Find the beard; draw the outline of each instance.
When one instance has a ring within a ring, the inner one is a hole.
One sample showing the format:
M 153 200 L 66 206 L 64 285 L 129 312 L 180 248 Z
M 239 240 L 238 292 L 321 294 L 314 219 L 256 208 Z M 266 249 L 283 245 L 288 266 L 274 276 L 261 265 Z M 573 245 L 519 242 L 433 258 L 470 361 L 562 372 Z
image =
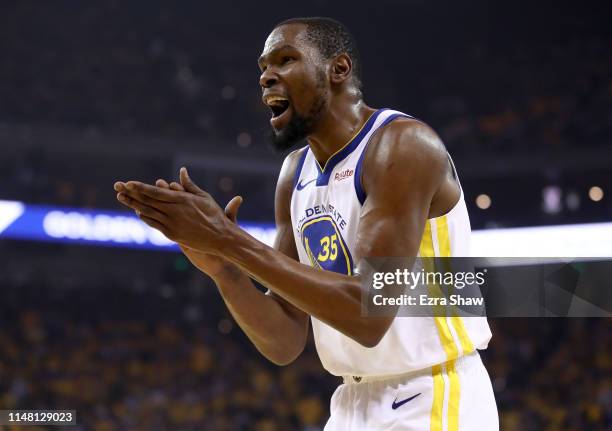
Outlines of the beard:
M 294 110 L 288 124 L 279 131 L 272 130 L 269 137 L 271 146 L 275 152 L 282 153 L 288 150 L 305 139 L 310 134 L 320 117 L 325 106 L 326 102 L 324 86 L 325 78 L 324 74 L 319 74 L 318 79 L 317 88 L 319 96 L 314 102 L 307 115 L 301 115 Z
M 318 112 L 310 112 L 307 116 L 303 116 L 294 112 L 288 124 L 279 131 L 272 130 L 270 134 L 270 143 L 275 152 L 282 153 L 304 140 L 312 130 L 320 113 L 323 104 L 317 104 Z

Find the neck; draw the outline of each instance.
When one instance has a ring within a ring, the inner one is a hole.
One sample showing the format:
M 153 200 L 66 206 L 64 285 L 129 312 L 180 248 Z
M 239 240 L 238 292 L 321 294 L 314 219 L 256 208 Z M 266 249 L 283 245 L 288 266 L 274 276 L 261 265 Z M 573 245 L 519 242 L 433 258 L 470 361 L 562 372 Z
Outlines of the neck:
M 320 119 L 315 130 L 309 135 L 307 139 L 314 156 L 321 166 L 324 166 L 328 159 L 335 153 L 347 144 L 355 135 L 375 110 L 367 106 L 362 100 L 354 101 L 348 101 L 344 100 L 331 103 L 328 109 Z

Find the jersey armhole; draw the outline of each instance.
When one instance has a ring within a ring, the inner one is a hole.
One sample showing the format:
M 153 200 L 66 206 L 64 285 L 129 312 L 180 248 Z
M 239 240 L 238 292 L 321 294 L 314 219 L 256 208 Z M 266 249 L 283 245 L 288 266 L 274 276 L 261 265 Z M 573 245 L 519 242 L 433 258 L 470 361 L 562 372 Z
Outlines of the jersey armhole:
M 303 149 L 302 153 L 300 156 L 296 169 L 294 176 L 293 186 L 293 190 L 296 188 L 299 180 L 304 163 L 309 150 L 308 146 L 304 146 Z
M 451 166 L 454 179 L 456 180 L 461 192 L 463 193 L 463 191 L 459 178 L 454 162 L 452 158 L 448 152 L 447 151 L 447 156 Z
M 367 198 L 367 195 L 363 187 L 362 180 L 362 170 L 363 160 L 370 141 L 375 134 L 381 129 L 389 123 L 399 117 L 414 118 L 406 114 L 397 113 L 391 115 L 381 123 L 381 125 L 377 128 L 376 132 L 372 134 L 366 143 L 360 155 L 355 169 L 354 182 L 354 186 L 358 200 L 362 206 Z

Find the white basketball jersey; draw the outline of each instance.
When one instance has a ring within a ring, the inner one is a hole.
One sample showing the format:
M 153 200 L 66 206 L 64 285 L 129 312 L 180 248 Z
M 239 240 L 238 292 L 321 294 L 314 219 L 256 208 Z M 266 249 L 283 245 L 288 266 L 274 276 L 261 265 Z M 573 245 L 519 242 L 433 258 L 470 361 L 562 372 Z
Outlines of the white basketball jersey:
M 309 147 L 302 150 L 296 172 L 291 204 L 291 216 L 300 262 L 322 269 L 350 275 L 354 274 L 354 253 L 362 208 L 366 195 L 360 182 L 363 157 L 369 141 L 374 132 L 398 117 L 412 117 L 397 111 L 382 109 L 372 114 L 358 133 L 321 168 Z M 340 376 L 377 376 L 402 374 L 445 362 L 487 346 L 491 334 L 486 318 L 476 317 L 396 317 L 380 343 L 372 348 L 366 348 L 313 316 L 312 323 L 317 351 L 324 367 L 332 374 Z M 470 224 L 462 190 L 460 200 L 446 215 L 427 220 L 419 252 L 422 257 L 469 256 L 470 238 Z

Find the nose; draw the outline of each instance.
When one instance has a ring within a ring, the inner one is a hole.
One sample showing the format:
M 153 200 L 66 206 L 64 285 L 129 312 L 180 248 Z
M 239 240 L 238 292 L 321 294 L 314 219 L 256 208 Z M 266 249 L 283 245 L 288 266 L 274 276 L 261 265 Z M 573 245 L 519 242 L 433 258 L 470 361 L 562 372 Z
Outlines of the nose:
M 275 74 L 270 71 L 270 68 L 267 68 L 267 69 L 263 71 L 261 75 L 259 80 L 261 87 L 265 88 L 269 88 L 273 86 L 278 80 L 278 79 Z

